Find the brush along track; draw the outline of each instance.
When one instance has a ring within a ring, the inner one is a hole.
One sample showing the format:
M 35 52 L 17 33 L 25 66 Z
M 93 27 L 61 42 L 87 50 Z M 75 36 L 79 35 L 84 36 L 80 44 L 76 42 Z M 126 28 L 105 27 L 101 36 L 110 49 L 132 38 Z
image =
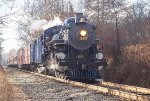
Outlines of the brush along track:
M 144 91 L 144 88 L 136 87 L 135 88 L 136 89 L 138 88 L 138 90 L 135 90 L 133 88 L 135 87 L 131 86 L 129 86 L 123 85 L 121 88 L 121 84 L 120 86 L 114 86 L 113 83 L 103 82 L 102 85 L 104 86 L 100 86 L 83 83 L 69 80 L 66 80 L 50 76 L 36 73 L 27 71 L 24 71 L 30 73 L 31 73 L 38 76 L 42 77 L 46 78 L 45 77 L 56 81 L 65 83 L 70 84 L 74 86 L 77 86 L 87 88 L 91 90 L 95 90 L 95 91 L 103 93 L 110 94 L 121 97 L 121 98 L 125 98 L 130 100 L 143 101 L 150 101 L 150 96 L 142 95 L 142 94 L 138 94 L 138 92 L 136 91 L 142 92 L 140 93 L 144 92 L 143 94 L 147 94 L 147 91 L 149 94 L 149 89 Z M 133 89 L 131 90 L 135 92 L 133 92 L 125 91 L 125 88 L 128 89 L 128 90 L 132 88 Z M 117 84 L 115 85 L 119 85 L 120 84 Z M 139 91 L 141 89 L 143 90 Z

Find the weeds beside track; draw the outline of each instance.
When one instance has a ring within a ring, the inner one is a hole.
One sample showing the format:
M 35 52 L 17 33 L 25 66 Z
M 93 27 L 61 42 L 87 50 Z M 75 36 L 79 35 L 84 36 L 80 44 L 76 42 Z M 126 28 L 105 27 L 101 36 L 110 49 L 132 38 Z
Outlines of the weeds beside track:
M 2 66 L 0 66 L 0 101 L 13 101 L 13 92 L 12 87 L 9 83 L 6 78 L 6 74 L 5 71 L 4 71 Z

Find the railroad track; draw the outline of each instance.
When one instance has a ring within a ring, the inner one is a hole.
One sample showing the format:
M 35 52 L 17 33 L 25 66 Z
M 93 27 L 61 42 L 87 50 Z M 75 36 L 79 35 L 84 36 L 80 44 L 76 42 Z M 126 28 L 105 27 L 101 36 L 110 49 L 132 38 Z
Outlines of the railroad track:
M 116 88 L 126 91 L 139 94 L 142 95 L 149 95 L 150 97 L 150 89 L 146 88 L 139 87 L 126 85 L 114 83 L 108 82 L 101 82 L 100 85 L 102 86 L 109 87 Z
M 86 88 L 92 90 L 103 93 L 107 94 L 111 94 L 116 96 L 120 96 L 119 97 L 131 100 L 142 101 L 150 101 L 150 89 L 146 88 L 139 87 L 126 85 L 114 83 L 108 82 L 102 82 L 98 84 L 100 85 L 96 85 L 84 83 L 68 80 L 66 80 L 59 78 L 54 77 L 47 75 L 39 74 L 34 72 L 25 71 L 23 72 L 27 72 L 35 75 L 38 76 L 54 80 L 60 82 L 69 84 L 73 86 L 77 86 Z

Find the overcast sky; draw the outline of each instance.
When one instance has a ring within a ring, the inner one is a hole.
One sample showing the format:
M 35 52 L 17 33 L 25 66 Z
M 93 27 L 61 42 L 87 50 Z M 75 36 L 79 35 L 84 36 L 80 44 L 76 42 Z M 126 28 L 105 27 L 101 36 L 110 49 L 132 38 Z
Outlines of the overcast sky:
M 4 33 L 2 37 L 6 40 L 3 42 L 4 52 L 6 52 L 4 53 L 9 52 L 10 49 L 15 49 L 19 48 L 18 43 L 16 39 L 17 39 L 17 34 L 16 36 L 17 30 L 16 31 L 17 27 L 17 26 L 13 20 L 18 20 L 19 18 L 20 17 L 14 14 L 15 15 L 11 16 L 8 22 L 11 22 L 7 24 L 7 28 L 2 29 L 0 30 L 3 34 Z M 24 0 L 0 0 L 0 6 L 1 4 L 0 9 L 1 9 L 0 11 L 0 15 L 4 15 L 9 13 L 7 12 L 19 12 L 21 7 L 24 3 Z M 10 1 L 12 2 L 7 2 Z
M 13 22 L 12 22 L 8 24 L 8 28 L 2 29 L 0 31 L 1 32 L 5 34 L 2 36 L 5 40 L 6 39 L 3 43 L 4 50 L 6 50 L 3 52 L 8 52 L 9 50 L 13 48 L 15 49 L 19 48 L 18 43 L 16 39 L 17 37 L 16 32 L 17 34 L 17 29 L 16 31 L 17 27 L 16 24 Z M 13 11 L 11 12 L 15 11 L 19 12 L 19 8 L 20 10 L 24 3 L 24 0 L 0 0 L 0 10 L 1 8 L 0 13 L 0 15 L 8 14 L 6 13 L 11 11 Z M 78 0 L 71 0 L 71 1 L 74 5 L 72 6 L 77 7 L 77 4 Z M 10 17 L 12 18 L 10 19 L 17 20 L 19 19 L 19 16 L 15 15 Z M 138 0 L 127 0 L 130 2 L 135 2 Z M 13 7 L 13 9 L 11 9 L 9 8 Z M 12 1 L 10 2 L 7 1 Z M 76 10 L 78 10 L 77 8 Z M 80 11 L 82 11 L 81 9 Z

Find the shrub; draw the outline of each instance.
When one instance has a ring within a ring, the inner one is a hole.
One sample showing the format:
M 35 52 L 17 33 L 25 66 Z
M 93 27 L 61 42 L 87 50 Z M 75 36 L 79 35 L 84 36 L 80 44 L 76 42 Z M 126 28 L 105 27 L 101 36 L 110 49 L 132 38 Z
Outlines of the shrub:
M 120 61 L 118 62 L 121 62 L 111 66 L 111 68 L 107 68 L 105 79 L 108 81 L 116 82 L 126 84 L 139 86 L 148 87 L 149 89 L 150 85 L 150 44 L 136 44 L 138 45 L 125 46 L 121 48 L 121 56 L 119 57 Z M 113 64 L 114 60 L 112 63 Z

